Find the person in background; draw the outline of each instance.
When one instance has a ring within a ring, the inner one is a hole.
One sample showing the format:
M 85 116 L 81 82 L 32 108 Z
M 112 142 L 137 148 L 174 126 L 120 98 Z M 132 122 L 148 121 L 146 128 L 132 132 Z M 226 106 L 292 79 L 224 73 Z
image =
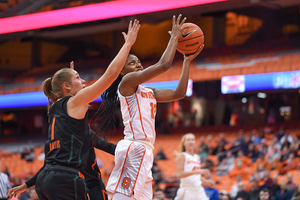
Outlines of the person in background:
M 286 189 L 286 185 L 287 185 L 285 181 L 282 181 L 280 185 L 280 190 L 276 192 L 274 196 L 274 200 L 291 200 L 291 199 L 293 195 L 291 192 Z
M 7 196 L 6 198 L 8 192 L 9 191 L 7 190 L 11 188 L 11 186 L 8 175 L 2 172 L 0 172 L 0 200 L 7 200 Z M 1 160 L 0 162 L 0 170 L 1 168 Z
M 262 189 L 259 193 L 259 200 L 271 200 L 271 197 L 270 190 L 266 188 Z
M 183 136 L 180 145 L 180 152 L 177 157 L 176 172 L 177 178 L 181 179 L 180 180 L 180 187 L 177 192 L 175 200 L 207 200 L 209 199 L 205 192 L 204 187 L 203 189 L 202 183 L 207 180 L 202 179 L 209 176 L 210 172 L 208 169 L 201 169 L 200 158 L 195 152 L 195 137 L 193 133 L 188 133 Z M 212 184 L 207 181 L 207 183 Z

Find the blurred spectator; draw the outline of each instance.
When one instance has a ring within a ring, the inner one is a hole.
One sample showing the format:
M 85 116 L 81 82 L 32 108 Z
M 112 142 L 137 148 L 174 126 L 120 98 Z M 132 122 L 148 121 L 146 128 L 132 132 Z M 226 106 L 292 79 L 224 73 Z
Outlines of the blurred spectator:
M 239 200 L 237 199 L 242 198 L 244 200 L 250 200 L 250 196 L 248 192 L 246 191 L 245 190 L 244 184 L 243 182 L 239 182 L 238 185 L 238 192 L 236 198 L 235 196 L 235 200 Z
M 277 191 L 280 191 L 280 188 L 278 184 L 278 174 L 275 174 L 272 179 L 273 181 L 273 183 L 271 187 L 270 186 L 270 190 L 271 196 L 274 196 Z
M 208 196 L 210 200 L 219 200 L 219 194 L 218 190 L 214 187 L 210 186 L 212 187 L 205 187 L 205 191 L 207 196 Z
M 289 173 L 286 175 L 287 177 L 286 189 L 292 193 L 294 193 L 296 188 L 296 185 L 293 181 L 293 176 Z
M 176 193 L 179 187 L 179 183 L 180 183 L 178 179 L 177 180 L 176 176 L 172 175 L 171 176 L 165 179 L 166 186 L 164 190 L 164 192 L 167 198 L 174 199 L 176 195 Z
M 227 151 L 226 154 L 226 158 L 225 158 L 227 163 L 229 166 L 229 171 L 231 171 L 232 170 L 234 166 L 235 158 L 232 153 L 231 151 Z
M 257 159 L 259 155 L 257 150 L 255 148 L 254 143 L 250 143 L 248 146 L 248 149 L 246 149 L 245 154 L 246 156 L 252 159 L 252 162 L 255 162 Z
M 228 142 L 225 137 L 224 133 L 222 131 L 219 135 L 219 136 L 218 140 L 224 144 L 227 144 Z
M 218 199 L 223 200 L 231 200 L 232 199 L 229 195 L 225 190 L 222 190 L 220 193 L 220 198 Z
M 280 169 L 280 174 L 285 174 L 289 171 L 297 168 L 298 164 L 298 157 L 297 160 L 295 157 L 294 159 L 294 154 L 292 153 L 291 152 L 288 156 L 288 160 L 287 158 L 284 162 L 283 160 L 281 171 Z
M 270 200 L 271 199 L 271 195 L 269 189 L 265 188 L 266 189 L 262 189 L 259 193 L 259 200 Z
M 236 178 L 236 183 L 233 185 L 232 186 L 229 195 L 230 193 L 230 197 L 234 199 L 236 196 L 238 192 L 238 184 L 242 181 L 242 177 L 239 175 L 237 175 Z
M 281 155 L 280 149 L 277 148 L 275 144 L 271 144 L 268 148 L 268 150 L 266 156 L 265 156 L 268 161 L 268 163 L 269 163 L 273 162 L 275 158 Z
M 30 197 L 28 200 L 38 200 L 38 198 L 37 194 L 35 190 L 35 188 L 29 188 L 28 191 L 29 189 L 28 193 Z
M 30 200 L 29 189 L 26 190 L 26 191 L 21 194 L 20 199 L 21 200 Z
M 247 179 L 248 175 L 246 172 L 246 167 L 243 163 L 243 161 L 239 158 L 238 157 L 236 163 L 235 167 L 227 174 L 232 178 L 232 177 L 236 177 L 238 175 L 242 176 L 243 179 Z
M 253 143 L 255 144 L 253 145 L 259 145 L 260 143 L 260 137 L 258 135 L 258 131 L 255 129 L 253 129 L 250 134 L 249 137 L 250 141 Z
M 158 189 L 154 192 L 153 199 L 154 200 L 167 200 L 166 196 L 163 191 L 164 190 Z
M 254 183 L 252 187 L 250 192 L 249 193 L 249 200 L 258 200 L 259 198 L 259 190 L 260 192 L 259 188 L 258 183 Z
M 8 193 L 8 189 L 12 188 L 11 187 L 11 186 L 8 175 L 2 172 L 0 172 L 0 198 L 1 200 L 5 200 L 7 199 L 6 196 Z M 0 162 L 0 170 L 1 168 L 1 160 Z
M 266 188 L 270 188 L 273 184 L 273 181 L 271 177 L 270 176 L 270 171 L 266 170 L 265 171 L 263 179 L 262 177 L 263 185 L 260 186 L 260 189 Z
M 291 132 L 287 132 L 280 138 L 280 142 L 282 146 L 283 146 L 287 145 L 288 147 L 295 142 L 294 141 L 294 140 L 291 134 L 289 133 Z
M 280 190 L 276 192 L 274 196 L 274 200 L 291 200 L 291 199 L 293 195 L 291 192 L 286 189 L 286 182 L 282 181 L 284 182 L 281 182 L 280 186 Z
M 259 154 L 259 158 L 256 160 L 256 164 L 258 165 L 262 163 L 262 164 L 264 167 L 265 169 L 268 165 L 268 161 L 265 159 L 265 155 L 263 154 Z
M 219 164 L 215 170 L 216 170 L 216 174 L 219 175 L 227 175 L 229 172 L 229 165 L 227 164 L 227 160 L 225 159 L 223 159 L 220 164 Z
M 209 148 L 207 144 L 205 144 L 205 138 L 202 136 L 200 139 L 199 149 L 197 154 L 200 156 L 201 162 L 203 162 L 206 157 L 207 157 L 209 152 Z
M 30 149 L 28 154 L 26 155 L 24 156 L 26 157 L 24 157 L 27 162 L 31 162 L 35 159 L 35 155 L 33 151 L 33 149 Z
M 263 140 L 261 140 L 261 145 L 260 145 L 258 150 L 259 154 L 264 154 L 262 155 L 266 156 L 268 152 L 268 147 L 265 143 L 265 139 Z
M 300 185 L 298 185 L 295 190 L 292 198 L 296 198 L 298 200 L 300 199 Z
M 161 147 L 160 147 L 157 154 L 155 155 L 155 159 L 158 160 L 166 160 L 167 158 L 164 152 L 164 149 Z
M 214 164 L 210 159 L 209 160 L 207 156 L 206 159 L 205 157 L 202 164 L 201 162 L 201 168 L 205 168 L 208 169 L 213 170 L 214 166 Z
M 24 159 L 25 159 L 26 156 L 30 154 L 30 150 L 28 148 L 24 148 L 21 154 L 21 158 Z
M 246 166 L 250 166 L 252 164 L 252 160 L 248 157 L 244 155 L 243 151 L 239 150 L 241 151 L 238 151 L 237 155 L 237 159 L 235 161 L 235 165 L 238 159 L 241 159 L 245 167 Z
M 267 165 L 266 169 L 271 170 L 275 170 L 279 171 L 282 167 L 282 163 L 280 161 L 280 155 L 277 155 L 275 156 L 273 161 Z
M 288 159 L 288 158 L 290 154 L 289 150 L 287 146 L 284 146 L 282 150 L 280 161 L 283 162 Z
M 157 165 L 153 165 L 152 169 L 152 173 L 153 179 L 155 182 L 155 184 L 158 184 L 164 181 L 163 179 L 162 172 L 159 168 L 159 166 Z
M 210 200 L 219 200 L 219 193 L 217 189 L 215 187 L 215 182 L 212 180 L 211 175 L 210 173 L 208 174 L 204 177 L 203 175 L 201 178 L 203 187 L 204 187 L 206 195 L 208 196 Z

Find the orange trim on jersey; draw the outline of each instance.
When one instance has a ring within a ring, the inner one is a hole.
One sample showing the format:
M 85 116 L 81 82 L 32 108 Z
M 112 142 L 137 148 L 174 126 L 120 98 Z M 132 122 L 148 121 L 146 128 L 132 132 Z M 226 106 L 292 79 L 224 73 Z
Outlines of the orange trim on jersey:
M 132 142 L 129 146 L 127 151 L 126 154 L 126 155 L 123 165 L 120 177 L 115 189 L 115 192 L 117 188 L 122 177 L 123 172 L 124 170 L 125 164 L 128 154 L 129 150 L 131 146 L 134 142 Z
M 80 177 L 84 179 L 85 179 L 85 177 L 80 171 L 79 176 Z
M 143 160 L 144 157 L 146 152 L 146 148 L 145 146 L 145 150 L 142 158 L 140 164 L 138 172 L 136 178 L 132 191 L 130 195 L 131 196 L 133 194 L 134 190 L 138 177 L 140 170 Z
M 105 193 L 107 196 L 107 192 L 104 190 L 102 190 L 103 195 L 103 199 L 106 200 Z
M 136 98 L 139 112 L 140 119 L 143 132 L 144 132 L 145 138 L 147 138 L 147 136 L 144 130 L 143 124 L 142 121 L 140 108 L 138 98 L 136 92 L 135 94 Z
M 92 167 L 93 171 L 95 168 L 94 168 L 96 164 L 97 160 L 95 157 L 94 164 L 93 162 Z
M 51 140 L 54 140 L 54 131 L 55 119 L 57 118 L 54 118 L 52 123 L 51 134 Z
M 129 104 L 126 97 L 125 98 L 128 110 L 130 117 L 131 118 L 132 117 L 131 114 L 129 107 Z M 130 119 L 129 121 L 129 125 L 130 123 L 131 130 L 133 134 L 133 139 L 135 139 L 134 134 L 135 136 L 132 125 Z

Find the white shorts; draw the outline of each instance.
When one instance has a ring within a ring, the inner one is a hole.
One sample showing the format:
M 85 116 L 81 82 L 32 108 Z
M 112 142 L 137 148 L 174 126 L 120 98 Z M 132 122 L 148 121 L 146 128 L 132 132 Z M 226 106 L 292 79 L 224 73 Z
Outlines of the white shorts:
M 201 187 L 197 190 L 191 190 L 184 188 L 180 188 L 177 190 L 177 194 L 174 200 L 209 200 L 209 198 L 207 196 L 203 187 Z
M 115 165 L 109 178 L 106 189 L 109 192 L 113 193 L 117 192 L 131 197 L 134 193 L 134 199 L 140 200 L 151 200 L 153 195 L 152 188 L 152 174 L 151 170 L 153 163 L 153 152 L 150 148 L 139 143 L 127 140 L 121 140 L 117 145 L 115 153 Z

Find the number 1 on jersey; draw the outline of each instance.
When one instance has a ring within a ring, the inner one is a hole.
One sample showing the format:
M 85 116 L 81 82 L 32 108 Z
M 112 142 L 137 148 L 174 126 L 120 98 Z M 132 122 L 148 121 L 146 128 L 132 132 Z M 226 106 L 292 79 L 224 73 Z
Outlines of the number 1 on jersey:
M 155 117 L 156 110 L 157 108 L 157 104 L 155 104 L 152 102 L 150 103 L 151 111 L 151 118 L 154 119 Z

